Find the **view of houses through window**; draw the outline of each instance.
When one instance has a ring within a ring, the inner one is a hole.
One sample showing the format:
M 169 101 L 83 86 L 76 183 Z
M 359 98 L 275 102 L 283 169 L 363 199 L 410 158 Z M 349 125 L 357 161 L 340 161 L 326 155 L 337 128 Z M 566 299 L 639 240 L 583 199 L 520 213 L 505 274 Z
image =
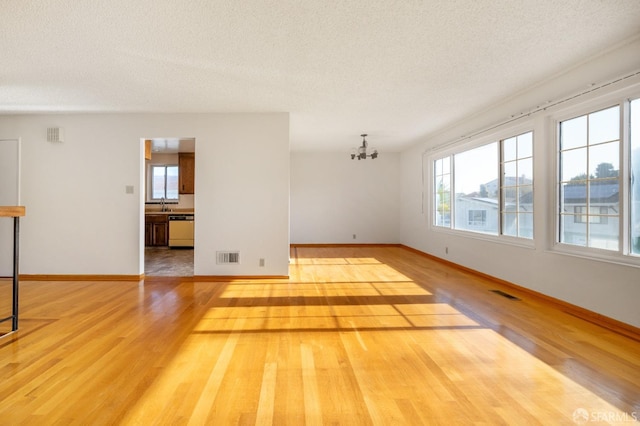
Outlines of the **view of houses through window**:
M 464 230 L 493 234 L 497 234 L 499 229 L 499 220 L 498 149 L 498 143 L 496 142 L 465 151 L 454 155 L 454 189 L 455 193 L 453 211 L 454 209 L 454 228 Z
M 533 132 L 528 132 L 523 134 L 463 151 L 434 161 L 434 226 L 491 234 L 533 239 Z
M 631 183 L 630 188 L 630 217 L 631 253 L 640 255 L 640 98 L 630 101 L 630 156 L 631 170 L 630 179 Z
M 502 141 L 501 173 L 502 183 L 502 234 L 511 236 L 533 239 L 533 132 L 528 132 Z
M 611 250 L 619 250 L 620 240 L 620 106 L 615 106 L 574 118 L 559 123 L 559 174 L 560 196 L 559 241 L 567 244 Z
M 557 130 L 557 223 L 551 224 L 557 232 L 556 242 L 566 246 L 558 248 L 581 247 L 572 250 L 603 250 L 624 255 L 640 255 L 640 97 L 558 121 Z M 432 224 L 438 227 L 502 236 L 533 239 L 534 206 L 533 149 L 533 132 L 528 132 L 438 158 L 433 161 L 434 174 Z

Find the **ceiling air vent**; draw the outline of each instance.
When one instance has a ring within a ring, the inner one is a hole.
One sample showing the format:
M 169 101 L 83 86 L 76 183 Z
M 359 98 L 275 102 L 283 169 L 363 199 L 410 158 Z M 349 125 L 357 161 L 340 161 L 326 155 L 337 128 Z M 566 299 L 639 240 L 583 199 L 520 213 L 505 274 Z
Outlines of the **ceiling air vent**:
M 239 251 L 220 251 L 216 252 L 217 264 L 239 264 L 240 262 L 239 255 Z

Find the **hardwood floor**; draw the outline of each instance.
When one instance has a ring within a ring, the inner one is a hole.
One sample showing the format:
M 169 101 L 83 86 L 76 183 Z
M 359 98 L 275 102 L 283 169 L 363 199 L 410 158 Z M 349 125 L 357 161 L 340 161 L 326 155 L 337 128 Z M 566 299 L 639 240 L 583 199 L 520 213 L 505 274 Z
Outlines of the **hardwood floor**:
M 326 424 L 577 424 L 619 424 L 627 424 L 640 414 L 640 342 L 569 315 L 540 300 L 398 247 L 293 248 L 289 280 L 196 282 L 192 279 L 158 278 L 141 282 L 21 282 L 21 314 L 19 331 L 0 338 L 0 424 L 92 424 L 277 424 L 305 425 Z M 513 301 L 488 290 L 500 289 L 522 299 Z

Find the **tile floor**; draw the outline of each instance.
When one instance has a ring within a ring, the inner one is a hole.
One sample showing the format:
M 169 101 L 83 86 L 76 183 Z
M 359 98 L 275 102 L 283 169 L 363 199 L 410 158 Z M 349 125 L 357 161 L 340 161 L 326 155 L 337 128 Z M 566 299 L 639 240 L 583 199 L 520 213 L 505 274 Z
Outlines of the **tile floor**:
M 194 252 L 193 248 L 179 248 L 157 247 L 145 247 L 145 276 L 174 276 L 178 277 L 193 276 L 193 272 Z

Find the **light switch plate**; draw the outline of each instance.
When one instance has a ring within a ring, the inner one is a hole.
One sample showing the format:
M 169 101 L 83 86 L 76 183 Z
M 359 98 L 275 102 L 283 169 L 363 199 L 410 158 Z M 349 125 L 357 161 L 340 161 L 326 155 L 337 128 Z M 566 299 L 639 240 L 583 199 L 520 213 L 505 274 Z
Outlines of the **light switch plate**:
M 134 192 L 134 186 L 132 185 L 127 185 L 125 188 L 126 195 L 127 194 L 133 194 Z

